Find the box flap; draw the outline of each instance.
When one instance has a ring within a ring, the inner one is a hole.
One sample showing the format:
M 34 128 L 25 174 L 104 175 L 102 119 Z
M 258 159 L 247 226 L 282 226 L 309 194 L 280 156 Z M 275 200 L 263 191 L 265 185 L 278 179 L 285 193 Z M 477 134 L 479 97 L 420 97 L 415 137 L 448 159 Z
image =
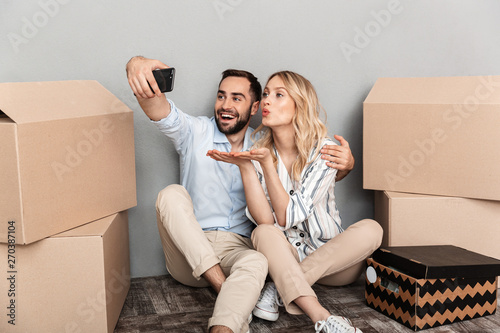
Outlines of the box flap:
M 464 77 L 436 77 L 414 78 L 379 78 L 374 85 L 364 102 L 365 103 L 406 104 L 462 104 L 466 103 L 475 104 L 496 104 L 500 103 L 500 94 L 491 92 L 500 86 L 500 76 L 466 76 Z
M 113 214 L 103 218 L 69 230 L 58 234 L 51 237 L 75 237 L 96 236 L 103 236 L 106 232 L 111 224 L 117 216 L 117 214 Z
M 456 278 L 494 277 L 500 275 L 500 260 L 489 257 L 454 246 L 450 245 L 441 245 L 437 246 L 421 246 L 383 247 L 374 252 L 372 256 L 375 261 L 418 279 L 423 278 L 427 279 Z
M 0 109 L 4 113 L 18 124 L 91 116 L 128 112 L 132 112 L 125 104 L 118 99 L 110 92 L 96 81 L 53 81 L 51 82 L 34 82 L 0 83 Z

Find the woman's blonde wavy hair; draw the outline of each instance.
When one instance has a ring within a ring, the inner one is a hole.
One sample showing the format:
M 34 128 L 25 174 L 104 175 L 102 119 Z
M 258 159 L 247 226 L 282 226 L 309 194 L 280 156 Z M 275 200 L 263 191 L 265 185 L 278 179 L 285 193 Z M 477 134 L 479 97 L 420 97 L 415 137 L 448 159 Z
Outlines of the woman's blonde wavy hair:
M 269 77 L 268 82 L 276 76 L 282 79 L 285 88 L 295 103 L 296 111 L 292 121 L 295 132 L 294 140 L 298 151 L 298 157 L 292 166 L 292 173 L 291 177 L 296 180 L 300 180 L 300 176 L 303 169 L 316 158 L 320 148 L 319 146 L 327 135 L 327 129 L 325 125 L 321 120 L 319 116 L 320 112 L 326 113 L 320 104 L 315 90 L 312 84 L 305 78 L 299 74 L 289 71 L 281 71 L 273 74 Z M 255 139 L 259 134 L 259 138 L 255 143 L 253 148 L 267 147 L 271 153 L 275 167 L 277 166 L 277 159 L 273 148 L 274 142 L 272 134 L 272 130 L 266 127 L 261 124 L 251 135 Z M 308 160 L 311 153 L 312 149 L 316 150 L 313 158 Z

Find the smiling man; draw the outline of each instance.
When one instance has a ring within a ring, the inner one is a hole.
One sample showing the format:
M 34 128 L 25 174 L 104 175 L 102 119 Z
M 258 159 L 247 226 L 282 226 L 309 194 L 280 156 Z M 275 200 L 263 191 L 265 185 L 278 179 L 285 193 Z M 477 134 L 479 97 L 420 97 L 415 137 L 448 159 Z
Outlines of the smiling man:
M 158 226 L 166 261 L 166 267 L 173 278 L 186 285 L 197 287 L 211 286 L 218 294 L 213 313 L 208 324 L 209 332 L 248 332 L 250 314 L 259 297 L 267 275 L 267 261 L 263 255 L 253 249 L 250 236 L 255 226 L 247 219 L 245 195 L 239 168 L 235 165 L 218 162 L 206 156 L 206 152 L 214 149 L 226 152 L 237 152 L 249 149 L 252 144 L 250 136 L 253 130 L 249 127 L 249 119 L 258 112 L 261 95 L 261 85 L 253 74 L 240 70 L 224 70 L 218 88 L 213 117 L 193 117 L 183 112 L 161 93 L 152 74 L 152 70 L 169 67 L 159 61 L 142 57 L 134 57 L 127 64 L 127 75 L 130 86 L 144 112 L 173 143 L 180 157 L 181 171 L 181 185 L 169 185 L 159 193 L 156 205 Z M 331 156 L 326 157 L 345 175 L 352 169 L 354 162 L 348 145 L 341 145 L 328 152 Z
M 238 91 L 243 91 L 248 90 L 248 81 L 245 76 L 249 75 L 237 70 L 226 70 L 220 83 L 216 101 L 214 114 L 219 131 L 227 135 L 231 135 L 236 134 L 247 128 L 251 117 L 255 113 L 252 109 L 254 108 L 255 102 L 260 101 L 260 96 L 253 96 L 256 92 L 249 91 L 252 96 L 247 96 L 243 93 Z M 250 97 L 253 102 L 247 110 L 237 110 L 243 105 L 248 104 L 248 97 Z M 227 91 L 228 87 L 235 91 Z M 259 90 L 256 86 L 254 90 Z

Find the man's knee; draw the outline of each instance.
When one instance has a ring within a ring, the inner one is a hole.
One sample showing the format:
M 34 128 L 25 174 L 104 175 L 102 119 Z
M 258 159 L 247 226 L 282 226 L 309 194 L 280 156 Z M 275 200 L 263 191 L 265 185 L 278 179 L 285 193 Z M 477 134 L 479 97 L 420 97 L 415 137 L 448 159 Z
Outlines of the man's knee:
M 231 273 L 237 270 L 245 270 L 256 277 L 256 279 L 264 281 L 267 275 L 268 271 L 268 262 L 266 257 L 261 253 L 254 250 L 246 250 L 243 257 L 239 260 L 237 262 L 231 269 Z
M 173 184 L 168 186 L 159 192 L 156 203 L 156 210 L 159 216 L 164 216 L 165 214 L 169 214 L 174 211 L 179 212 L 179 208 L 186 213 L 185 214 L 191 215 L 193 211 L 193 207 L 191 199 L 189 194 L 186 189 L 182 186 L 177 184 Z
M 268 262 L 266 257 L 261 253 L 254 250 L 252 250 L 252 255 L 251 253 L 252 261 L 252 265 L 257 269 L 262 272 L 265 272 L 265 275 L 267 275 L 268 269 Z
M 186 189 L 182 186 L 178 184 L 173 184 L 166 187 L 162 190 L 159 193 L 157 197 L 156 206 L 157 208 L 169 203 L 173 201 L 172 199 L 176 199 L 180 197 L 189 197 L 189 195 Z

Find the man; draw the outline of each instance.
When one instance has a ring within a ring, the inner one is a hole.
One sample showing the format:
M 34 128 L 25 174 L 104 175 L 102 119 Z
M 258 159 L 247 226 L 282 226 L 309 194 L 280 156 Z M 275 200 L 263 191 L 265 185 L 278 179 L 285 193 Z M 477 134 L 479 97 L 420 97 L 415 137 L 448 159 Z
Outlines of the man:
M 248 332 L 249 316 L 258 299 L 267 275 L 267 262 L 264 256 L 253 249 L 250 238 L 253 226 L 245 214 L 246 204 L 241 176 L 236 165 L 217 162 L 206 156 L 206 152 L 213 149 L 228 152 L 235 152 L 249 149 L 251 145 L 249 119 L 258 112 L 261 95 L 261 85 L 250 72 L 235 70 L 225 71 L 219 84 L 213 117 L 192 117 L 180 110 L 160 92 L 151 70 L 169 67 L 159 61 L 142 57 L 134 57 L 127 63 L 127 75 L 129 83 L 141 107 L 146 114 L 173 143 L 180 156 L 181 170 L 181 185 L 169 185 L 159 193 L 156 205 L 158 226 L 169 273 L 178 281 L 189 286 L 202 287 L 210 285 L 218 294 L 213 314 L 208 323 L 209 333 Z M 341 137 L 336 138 L 342 143 L 323 152 L 332 166 L 339 169 L 338 181 L 352 169 L 354 161 L 347 142 Z

